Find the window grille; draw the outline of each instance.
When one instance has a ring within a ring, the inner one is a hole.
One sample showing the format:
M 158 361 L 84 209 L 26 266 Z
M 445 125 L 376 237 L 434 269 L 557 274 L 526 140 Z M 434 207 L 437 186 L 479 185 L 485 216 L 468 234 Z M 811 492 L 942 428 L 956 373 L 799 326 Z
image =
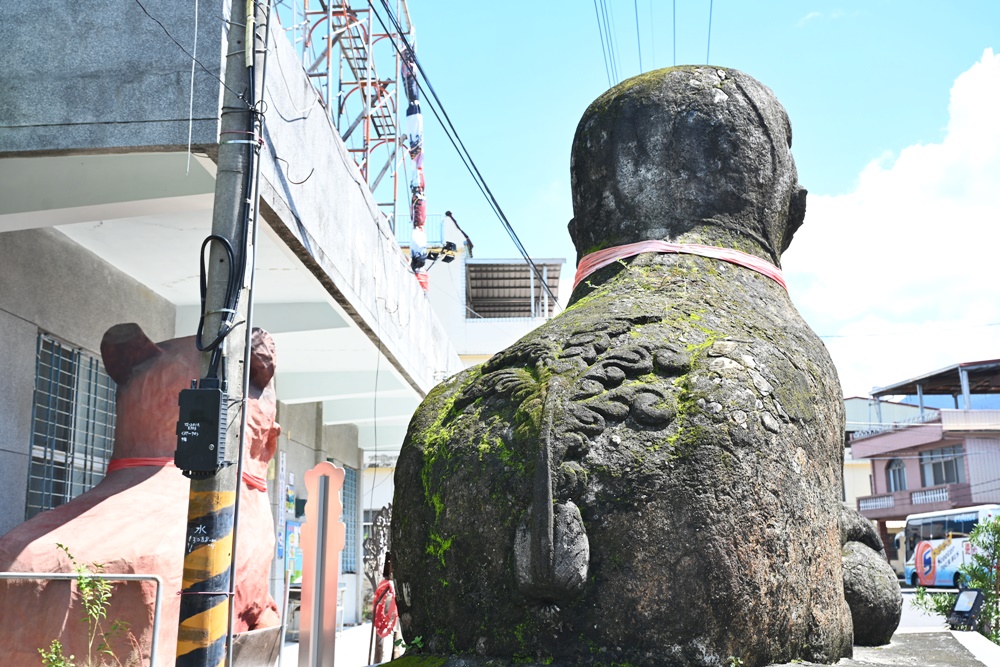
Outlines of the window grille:
M 343 509 L 342 520 L 346 526 L 345 545 L 341 561 L 341 573 L 357 573 L 358 519 L 357 521 L 358 470 L 345 466 L 345 475 L 342 495 L 343 503 Z
M 25 514 L 27 520 L 42 511 L 56 507 L 92 488 L 103 478 L 112 452 L 115 414 L 115 386 L 98 358 L 40 332 L 37 343 L 31 458 Z

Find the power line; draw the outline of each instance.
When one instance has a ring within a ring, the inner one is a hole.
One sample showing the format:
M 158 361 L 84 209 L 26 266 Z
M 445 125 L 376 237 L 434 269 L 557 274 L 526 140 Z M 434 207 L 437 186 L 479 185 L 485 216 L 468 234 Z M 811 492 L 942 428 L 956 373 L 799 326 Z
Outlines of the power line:
M 252 109 L 253 105 L 248 102 L 244 93 L 239 93 L 228 86 L 222 78 L 217 73 L 210 69 L 199 60 L 190 52 L 176 39 L 172 35 L 161 21 L 150 13 L 140 0 L 134 0 L 145 15 L 159 26 L 163 32 L 178 48 L 203 70 L 215 78 L 225 88 L 231 92 L 247 105 L 247 109 Z
M 461 157 L 463 162 L 503 225 L 514 242 L 519 251 L 538 276 L 542 277 L 497 202 L 460 138 L 426 74 L 406 38 L 397 20 L 385 0 L 382 4 L 403 42 L 413 55 L 415 63 L 447 123 L 441 117 L 428 98 L 426 101 L 454 147 Z M 550 297 L 555 298 L 548 286 L 542 282 Z M 375 13 L 384 29 L 385 26 L 377 12 Z M 418 86 L 422 92 L 426 93 L 418 81 Z
M 594 0 L 594 5 L 597 21 L 602 49 L 602 53 L 604 61 L 609 88 L 613 85 L 609 65 L 607 52 L 605 46 L 604 33 L 601 21 L 600 12 L 598 8 L 598 0 Z
M 637 4 L 638 0 L 634 0 L 634 10 L 636 25 L 637 46 L 639 61 L 640 74 L 643 73 L 641 44 L 639 24 L 638 9 Z
M 649 24 L 650 30 L 650 38 L 653 67 L 656 67 L 655 44 L 655 30 L 654 28 L 655 24 L 653 10 L 653 0 L 650 0 L 649 7 L 649 12 L 650 20 Z
M 964 453 L 942 458 L 921 457 L 919 454 L 913 455 L 886 456 L 860 457 L 852 460 L 855 462 L 878 461 L 907 460 L 921 460 L 927 463 L 937 463 L 970 457 L 992 455 L 992 452 L 962 452 Z M 996 482 L 1000 482 L 1000 480 L 995 480 Z
M 617 32 L 614 20 L 613 5 L 608 6 L 607 0 L 603 0 L 608 16 L 608 28 L 611 38 L 611 42 L 613 49 L 613 61 L 615 65 L 615 73 L 616 83 L 620 82 L 622 77 L 622 72 L 620 54 L 617 41 Z
M 433 86 L 386 0 L 382 0 L 383 7 L 401 40 L 410 53 L 417 68 L 440 111 L 440 115 L 428 97 L 426 101 L 451 142 L 458 152 L 470 174 L 476 182 L 521 255 L 538 278 L 541 285 L 558 308 L 558 301 L 511 225 L 492 192 L 461 139 Z M 381 17 L 375 9 L 373 0 L 369 0 L 370 7 L 384 29 L 389 32 Z M 404 56 L 398 45 L 393 41 L 394 46 L 400 54 Z M 440 116 L 444 115 L 445 122 Z
M 606 38 L 608 53 L 608 60 L 610 64 L 612 85 L 617 84 L 620 80 L 615 57 L 615 49 L 607 7 L 606 0 L 601 0 L 601 14 L 598 21 L 603 20 L 603 28 Z
M 710 0 L 710 6 L 708 28 L 708 35 L 706 57 L 706 64 L 710 64 L 710 50 L 711 40 L 712 18 L 714 0 Z
M 673 66 L 677 66 L 677 50 L 676 48 L 677 40 L 676 33 L 677 35 L 676 26 L 676 0 L 673 0 L 673 16 L 672 20 L 673 38 Z

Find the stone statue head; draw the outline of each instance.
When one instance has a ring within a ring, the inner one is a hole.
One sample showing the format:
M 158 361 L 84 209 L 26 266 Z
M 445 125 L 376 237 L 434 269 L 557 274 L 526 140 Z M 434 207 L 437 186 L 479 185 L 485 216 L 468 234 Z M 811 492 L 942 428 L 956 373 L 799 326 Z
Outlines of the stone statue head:
M 761 256 L 777 264 L 804 218 L 806 191 L 797 183 L 797 173 L 791 153 L 791 130 L 786 111 L 767 87 L 740 71 L 709 66 L 687 66 L 657 70 L 629 79 L 606 92 L 589 106 L 577 127 L 572 149 L 571 165 L 574 217 L 568 227 L 580 258 L 599 249 L 650 239 L 729 246 Z

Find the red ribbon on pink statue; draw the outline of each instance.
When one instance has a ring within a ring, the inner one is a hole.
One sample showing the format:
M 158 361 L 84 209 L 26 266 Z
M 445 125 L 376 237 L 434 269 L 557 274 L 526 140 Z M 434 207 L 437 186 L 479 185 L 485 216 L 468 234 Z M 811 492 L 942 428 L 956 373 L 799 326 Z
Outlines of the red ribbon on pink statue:
M 174 467 L 174 461 L 173 457 L 135 457 L 133 458 L 125 458 L 113 459 L 108 463 L 107 470 L 107 474 L 122 469 L 138 467 Z M 266 479 L 244 471 L 242 474 L 243 481 L 252 489 L 259 491 L 266 492 L 267 488 Z
M 787 290 L 787 286 L 780 269 L 763 259 L 737 250 L 697 244 L 675 244 L 660 240 L 648 240 L 639 242 L 611 247 L 587 255 L 579 262 L 573 286 L 573 290 L 588 276 L 594 272 L 619 260 L 647 252 L 689 254 L 721 260 L 751 269 L 770 278 Z
M 174 466 L 174 457 L 137 457 L 135 458 L 125 458 L 113 459 L 108 463 L 107 470 L 108 473 L 122 469 L 138 467 L 170 467 Z
M 262 477 L 254 475 L 245 471 L 242 474 L 243 481 L 252 489 L 259 491 L 266 492 L 267 490 L 267 486 L 266 479 Z

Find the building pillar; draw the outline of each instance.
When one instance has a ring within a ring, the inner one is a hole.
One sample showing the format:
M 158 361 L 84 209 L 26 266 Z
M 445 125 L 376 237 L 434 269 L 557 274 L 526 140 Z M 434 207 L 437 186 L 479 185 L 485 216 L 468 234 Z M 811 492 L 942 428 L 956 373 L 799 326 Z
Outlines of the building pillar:
M 884 548 L 887 560 L 891 560 L 896 557 L 894 543 L 888 531 L 886 521 L 882 520 L 876 521 L 876 529 L 883 543 Z
M 968 372 L 965 368 L 959 368 L 960 380 L 964 405 L 962 409 L 971 410 L 971 399 Z

